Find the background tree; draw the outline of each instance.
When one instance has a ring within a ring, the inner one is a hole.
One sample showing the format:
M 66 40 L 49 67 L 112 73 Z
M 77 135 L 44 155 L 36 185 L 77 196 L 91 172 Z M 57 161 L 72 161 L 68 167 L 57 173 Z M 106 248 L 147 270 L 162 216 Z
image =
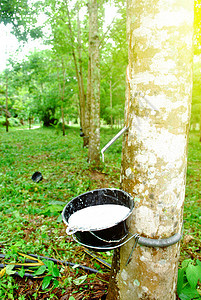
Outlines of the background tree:
M 5 116 L 6 114 L 6 130 L 8 133 L 8 124 L 9 126 L 8 117 L 8 76 L 6 73 L 6 78 L 5 89 L 5 93 L 6 107 Z
M 0 80 L 1 89 L 0 92 L 0 107 L 1 113 L 5 118 L 4 124 L 6 127 L 6 132 L 8 132 L 9 124 L 9 118 L 10 118 L 16 115 L 15 114 L 13 110 L 14 98 L 12 93 L 13 91 L 13 79 L 10 73 L 10 71 L 8 67 L 7 70 L 6 68 L 2 74 L 1 73 Z
M 85 88 L 86 90 L 87 66 L 87 52 L 85 43 L 86 41 L 86 31 L 88 32 L 88 29 L 86 30 L 86 24 L 83 20 L 82 25 L 80 21 L 79 13 L 82 7 L 85 4 L 78 1 L 73 5 L 67 1 L 55 2 L 46 2 L 51 8 L 51 14 L 49 14 L 49 22 L 51 26 L 53 36 L 51 40 L 52 45 L 57 54 L 62 52 L 63 55 L 70 54 L 72 57 L 74 64 L 73 68 L 77 82 L 79 99 L 80 113 L 80 123 L 83 130 L 85 133 L 85 119 L 86 95 Z
M 43 6 L 43 12 L 47 14 L 49 27 L 49 37 L 46 30 L 46 36 L 43 36 L 44 43 L 50 44 L 52 48 L 49 52 L 58 57 L 72 55 L 74 66 L 71 63 L 72 72 L 77 81 L 77 88 L 73 88 L 74 93 L 78 93 L 79 97 L 80 109 L 79 115 L 83 132 L 87 130 L 83 127 L 88 127 L 88 132 L 85 133 L 84 144 L 87 147 L 89 134 L 89 115 L 87 112 L 86 95 L 88 67 L 88 48 L 89 44 L 88 39 L 89 28 L 87 11 L 85 2 L 78 1 L 74 4 L 66 1 L 51 1 L 47 0 L 42 3 L 35 2 L 34 4 L 40 12 Z M 123 102 L 125 87 L 125 76 L 126 62 L 120 61 L 120 57 L 126 57 L 124 53 L 126 48 L 123 42 L 125 35 L 125 5 L 123 5 L 117 18 L 102 31 L 104 20 L 107 16 L 107 11 L 104 18 L 104 10 L 102 5 L 98 12 L 98 19 L 100 39 L 100 45 L 99 49 L 102 58 L 100 62 L 101 68 L 100 75 L 102 88 L 101 89 L 101 108 L 100 110 L 101 116 L 107 123 L 111 123 L 111 118 L 123 118 Z M 26 78 L 23 89 L 18 88 L 16 101 L 15 102 L 15 107 L 20 109 L 22 114 L 31 113 L 29 104 L 27 107 L 27 113 L 22 108 L 22 103 L 28 103 L 28 97 L 35 111 L 34 113 L 40 112 L 40 117 L 46 113 L 47 126 L 52 115 L 57 113 L 57 107 L 44 110 L 42 103 L 47 107 L 47 99 L 52 99 L 51 104 L 56 103 L 53 99 L 51 90 L 50 96 L 45 97 L 46 101 L 38 101 L 47 91 L 48 85 L 44 84 L 43 92 L 41 92 L 41 82 L 39 85 L 39 65 L 33 63 L 31 74 L 27 73 L 23 66 L 17 74 L 16 80 L 22 83 L 21 79 Z M 57 77 L 55 65 L 47 60 L 44 55 L 48 70 L 48 75 L 41 76 L 41 80 L 46 81 L 48 77 L 54 78 Z M 27 31 L 22 26 L 30 28 L 29 17 L 27 19 L 27 26 L 25 16 L 23 15 L 22 21 L 24 22 L 20 26 L 23 32 Z M 26 1 L 19 3 L 24 5 L 20 13 L 26 14 L 28 9 L 34 10 L 31 5 L 26 7 Z M 15 19 L 15 13 L 8 18 L 6 22 L 10 22 Z M 72 106 L 73 116 L 75 116 L 77 102 Z M 108 71 L 112 66 L 111 76 L 108 78 Z M 14 0 L 9 2 L 9 5 L 17 5 Z M 56 90 L 54 87 L 54 98 L 57 99 Z M 33 67 L 36 67 L 38 74 L 34 72 Z M 50 90 L 52 87 L 51 80 L 48 80 L 50 85 Z M 17 6 L 14 9 L 17 15 Z M 113 59 L 114 64 L 110 64 Z M 73 98 L 77 99 L 76 94 Z M 17 62 L 14 67 L 17 68 Z M 107 108 L 112 105 L 111 109 Z M 124 50 L 121 46 L 124 45 Z
M 39 38 L 43 36 L 42 30 L 42 26 L 37 26 L 37 20 L 38 14 L 40 10 L 41 5 L 41 1 L 37 1 L 33 3 L 27 0 L 20 0 L 22 1 L 14 0 L 2 0 L 0 4 L 0 23 L 3 23 L 4 25 L 11 24 L 12 26 L 12 33 L 17 37 L 19 41 L 27 41 L 29 37 L 34 39 Z
M 135 205 L 130 226 L 130 231 L 151 239 L 159 239 L 169 237 L 182 230 L 183 207 L 185 192 L 186 162 L 192 83 L 192 46 L 193 24 L 193 1 L 189 0 L 185 1 L 163 2 L 156 0 L 152 0 L 144 2 L 135 0 L 128 0 L 127 5 L 128 9 L 127 22 L 128 41 L 129 49 L 128 53 L 129 61 L 127 72 L 127 89 L 125 122 L 129 129 L 124 138 L 121 178 L 121 188 L 133 195 Z M 179 244 L 164 248 L 141 247 L 137 245 L 133 252 L 130 261 L 127 261 L 135 241 L 130 241 L 116 251 L 113 262 L 113 270 L 111 276 L 108 299 L 176 299 L 177 266 L 179 254 Z
M 45 126 L 49 126 L 62 119 L 62 112 L 61 108 L 63 103 L 63 113 L 72 118 L 77 119 L 77 103 L 74 103 L 73 94 L 76 93 L 76 79 L 75 79 L 71 61 L 68 56 L 65 56 L 63 60 L 63 68 L 60 62 L 59 75 L 59 82 L 58 79 L 58 68 L 57 70 L 58 59 L 52 51 L 48 50 L 31 53 L 23 62 L 10 61 L 9 80 L 9 98 L 12 99 L 12 106 L 13 114 L 21 120 L 21 121 L 31 119 L 35 116 L 41 120 Z M 62 93 L 60 93 L 59 83 L 61 88 Z M 7 77 L 3 77 L 4 83 Z M 61 95 L 62 94 L 62 101 L 61 99 Z
M 100 46 L 101 52 L 101 60 L 100 64 L 101 70 L 100 69 L 101 75 L 101 117 L 105 120 L 107 124 L 117 123 L 117 118 L 123 120 L 124 105 L 125 93 L 125 81 L 126 69 L 128 61 L 126 37 L 126 3 L 124 2 L 120 4 L 118 1 L 118 12 L 117 16 L 108 27 L 110 27 L 104 39 L 105 40 L 101 39 L 102 43 Z M 107 16 L 107 9 L 105 13 Z
M 194 54 L 196 55 L 200 55 L 201 53 L 201 4 L 200 0 L 194 0 Z
M 89 63 L 90 81 L 88 82 L 90 93 L 90 99 L 86 100 L 90 103 L 90 109 L 89 114 L 90 118 L 89 145 L 88 158 L 90 163 L 92 163 L 98 166 L 100 162 L 100 53 L 99 49 L 100 45 L 99 36 L 98 8 L 98 4 L 97 0 L 89 0 L 88 6 L 89 12 L 89 29 L 90 27 L 89 42 L 90 45 L 89 50 Z
M 65 127 L 64 110 L 64 105 L 65 91 L 66 75 L 66 71 L 64 67 L 64 61 L 63 57 L 61 57 L 61 61 L 62 75 L 62 83 L 60 82 L 59 69 L 59 65 L 57 65 L 57 74 L 58 78 L 59 90 L 61 102 L 61 112 L 62 122 L 62 126 L 63 136 L 65 136 Z

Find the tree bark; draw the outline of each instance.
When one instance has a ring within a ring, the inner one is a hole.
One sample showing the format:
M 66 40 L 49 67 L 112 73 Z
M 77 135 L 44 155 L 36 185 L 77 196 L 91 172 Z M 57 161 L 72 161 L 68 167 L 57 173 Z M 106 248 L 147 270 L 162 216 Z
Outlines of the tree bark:
M 80 94 L 80 105 L 81 127 L 83 132 L 84 132 L 86 138 L 86 123 L 85 116 L 87 107 L 86 106 L 86 97 L 84 87 L 83 75 L 82 66 L 82 57 L 81 44 L 81 40 L 80 33 L 81 35 L 80 24 L 79 13 L 79 9 L 77 6 L 77 23 L 78 33 L 77 37 L 78 45 L 78 62 L 79 68 L 78 66 L 79 74 L 79 78 L 80 84 L 79 82 Z M 85 147 L 89 145 L 88 144 L 87 139 L 84 138 L 84 142 L 83 146 Z
M 89 14 L 90 22 L 89 20 L 90 28 L 90 34 L 89 38 L 90 38 L 89 42 L 90 44 L 89 51 L 90 83 L 90 99 L 87 100 L 90 101 L 90 122 L 89 143 L 88 158 L 90 163 L 98 166 L 100 162 L 100 77 L 99 54 L 99 43 L 98 20 L 98 7 L 97 0 L 89 0 L 89 9 L 90 13 Z
M 125 114 L 126 126 L 130 127 L 124 137 L 123 146 L 121 178 L 121 188 L 133 196 L 135 203 L 130 225 L 130 232 L 133 234 L 137 233 L 142 236 L 153 239 L 168 238 L 176 233 L 180 233 L 182 228 L 186 173 L 188 133 L 189 129 L 192 85 L 192 58 L 193 12 L 194 8 L 193 0 L 180 1 L 176 0 L 171 1 L 153 0 L 144 1 L 134 0 L 127 0 L 127 24 L 129 64 L 127 70 L 127 84 Z M 153 248 L 137 245 L 132 254 L 130 262 L 126 265 L 127 260 L 134 244 L 133 239 L 117 250 L 115 258 L 119 256 L 119 260 L 114 258 L 110 281 L 108 300 L 118 299 L 125 300 L 133 299 L 168 300 L 176 299 L 177 268 L 179 253 L 179 243 L 165 248 Z
M 31 129 L 32 119 L 32 117 L 30 115 L 28 119 L 29 121 L 29 129 Z
M 59 88 L 61 103 L 61 112 L 62 124 L 62 128 L 63 136 L 65 136 L 65 127 L 64 110 L 63 106 L 64 102 L 65 90 L 65 69 L 63 59 L 63 57 L 61 57 L 61 61 L 62 71 L 63 80 L 62 89 L 61 86 L 59 74 L 59 67 L 57 64 L 57 76 Z
M 111 110 L 112 111 L 113 103 L 112 99 L 113 101 L 112 96 L 112 75 L 111 73 L 110 80 L 110 106 Z M 113 128 L 113 119 L 112 112 L 111 112 L 111 117 L 110 115 L 111 123 L 111 128 Z
M 6 115 L 5 113 L 6 117 L 6 132 L 8 132 L 9 121 L 8 120 L 8 78 L 6 75 Z
M 84 147 L 88 147 L 89 145 L 90 126 L 90 120 L 91 110 L 90 106 L 91 102 L 91 60 L 90 55 L 89 56 L 88 65 L 88 70 L 87 87 L 87 93 L 86 102 L 85 119 L 85 126 Z M 89 27 L 89 42 L 90 40 L 90 25 Z M 89 54 L 90 54 L 90 42 L 88 48 Z
M 69 12 L 68 5 L 67 1 L 65 1 L 66 5 L 68 21 L 68 25 L 70 34 L 71 42 L 72 54 L 75 66 L 76 76 L 78 84 L 79 101 L 80 107 L 80 121 L 81 127 L 84 133 L 85 129 L 85 105 L 86 97 L 84 89 L 83 77 L 82 68 L 81 49 L 80 29 L 80 24 L 79 15 L 79 11 L 77 14 L 78 37 L 78 50 L 77 48 L 78 54 L 78 62 L 77 60 L 76 53 L 76 49 L 74 41 L 74 36 L 71 24 L 70 14 Z
M 63 105 L 64 103 L 65 93 L 65 89 L 66 77 L 65 79 L 66 75 L 66 72 L 64 64 L 63 57 L 62 58 L 62 67 L 63 83 L 62 88 L 61 101 L 62 101 L 61 105 L 61 109 L 62 123 L 62 128 L 63 136 L 65 136 L 65 126 L 64 111 Z

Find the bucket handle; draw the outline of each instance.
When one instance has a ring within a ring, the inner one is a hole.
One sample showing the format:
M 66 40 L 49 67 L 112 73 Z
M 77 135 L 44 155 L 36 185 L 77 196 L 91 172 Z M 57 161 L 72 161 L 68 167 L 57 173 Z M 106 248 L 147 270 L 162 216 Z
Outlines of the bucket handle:
M 89 232 L 98 239 L 102 241 L 107 243 L 116 242 L 120 242 L 124 240 L 127 235 L 127 234 L 123 237 L 121 239 L 115 240 L 107 240 L 100 237 L 95 234 L 94 232 L 90 231 Z
M 71 235 L 75 233 L 76 231 L 77 233 L 77 229 L 71 228 L 72 227 L 67 227 L 66 232 L 68 235 Z

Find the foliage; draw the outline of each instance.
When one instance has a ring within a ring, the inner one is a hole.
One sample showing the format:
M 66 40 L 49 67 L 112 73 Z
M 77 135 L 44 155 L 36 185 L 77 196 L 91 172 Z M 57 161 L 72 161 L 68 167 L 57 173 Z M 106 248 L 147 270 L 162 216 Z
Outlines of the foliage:
M 191 124 L 196 125 L 194 124 L 199 123 L 201 122 L 200 117 L 201 119 L 201 82 L 200 78 L 201 70 L 201 64 L 200 57 L 197 57 L 195 60 L 194 64 L 193 75 L 193 87 L 192 100 L 191 119 Z
M 55 120 L 59 120 L 61 113 L 60 111 L 61 103 L 59 92 L 59 82 L 62 82 L 61 76 L 57 75 L 61 73 L 60 63 L 58 59 L 52 56 L 52 52 L 48 50 L 38 52 L 34 52 L 28 56 L 29 57 L 20 63 L 15 61 L 10 61 L 12 69 L 8 70 L 6 74 L 2 74 L 1 81 L 3 85 L 7 77 L 8 79 L 9 110 L 14 115 L 19 117 L 19 119 L 26 120 L 34 116 L 39 118 L 43 122 L 45 126 L 49 126 L 51 122 L 53 125 Z M 77 116 L 77 104 L 74 100 L 74 92 L 76 84 L 71 62 L 65 55 L 65 65 L 66 75 L 65 95 L 64 100 L 66 117 L 69 119 Z M 0 104 L 5 103 L 5 98 L 4 96 L 0 98 Z
M 57 70 L 59 67 L 60 79 L 61 84 L 61 57 L 63 57 L 65 62 L 66 82 L 64 108 L 68 119 L 78 119 L 78 90 L 76 78 L 76 72 L 73 60 L 72 52 L 74 47 L 76 60 L 82 67 L 85 91 L 87 83 L 88 55 L 88 19 L 86 2 L 76 1 L 74 4 L 68 3 L 73 36 L 70 35 L 66 1 L 37 1 L 32 4 L 26 0 L 19 1 L 12 0 L 1 1 L 1 21 L 5 23 L 12 23 L 18 36 L 21 34 L 21 38 L 25 39 L 30 28 L 37 31 L 37 14 L 42 11 L 47 17 L 47 23 L 50 30 L 44 38 L 44 43 L 52 45 L 52 50 L 32 53 L 22 63 L 10 61 L 11 69 L 9 73 L 9 95 L 8 104 L 13 116 L 16 112 L 20 118 L 27 118 L 31 115 L 38 115 L 44 122 L 48 126 L 60 117 L 61 102 L 59 99 L 59 90 L 57 76 Z M 126 29 L 126 7 L 125 2 L 119 0 L 111 2 L 117 9 L 118 14 L 111 24 L 104 30 L 100 29 L 101 41 L 100 49 L 101 53 L 101 117 L 108 125 L 123 118 L 124 110 L 125 88 L 125 76 L 128 57 L 127 56 Z M 200 103 L 200 62 L 195 62 L 192 110 L 192 116 L 191 121 L 192 125 L 200 122 L 200 112 L 201 108 Z M 195 0 L 195 54 L 200 54 L 200 19 L 201 5 L 200 0 Z M 103 9 L 99 11 L 100 28 L 102 28 L 103 23 L 108 11 Z M 81 45 L 76 37 L 78 36 L 77 9 L 82 17 L 80 25 L 80 35 Z M 0 106 L 4 100 L 5 96 L 1 93 Z M 5 73 L 3 81 L 5 84 Z M 78 56 L 81 51 L 81 57 Z
M 105 37 L 102 43 L 101 48 L 101 54 L 102 58 L 101 63 L 101 117 L 108 123 L 106 124 L 111 124 L 111 116 L 115 120 L 123 119 L 124 109 L 125 95 L 125 91 L 126 69 L 128 62 L 128 54 L 126 32 L 126 5 L 125 1 L 121 6 L 117 3 L 118 9 L 118 17 L 114 20 L 112 24 L 109 33 Z
M 63 59 L 65 67 L 65 87 L 64 112 L 68 119 L 77 119 L 79 115 L 78 110 L 78 85 L 77 74 L 74 61 L 76 59 L 80 75 L 82 71 L 84 88 L 86 94 L 88 66 L 88 21 L 87 6 L 85 2 L 78 1 L 74 4 L 66 4 L 66 1 L 49 1 L 47 0 L 42 3 L 37 2 L 34 4 L 43 7 L 43 11 L 47 16 L 47 22 L 50 32 L 44 39 L 44 43 L 51 45 L 51 50 L 35 52 L 30 54 L 21 64 L 17 61 L 10 60 L 9 83 L 9 95 L 10 106 L 19 117 L 27 119 L 31 114 L 41 118 L 47 126 L 60 116 L 61 101 L 59 99 L 59 83 L 63 86 L 62 79 L 61 60 Z M 118 17 L 103 31 L 102 27 L 104 20 L 107 16 L 107 12 L 102 9 L 99 10 L 99 25 L 101 40 L 100 50 L 101 52 L 101 117 L 105 122 L 109 124 L 115 120 L 123 119 L 125 94 L 125 74 L 127 62 L 126 21 L 126 10 L 125 3 L 119 4 L 117 0 L 115 4 L 118 8 Z M 80 43 L 77 38 L 78 33 L 77 10 L 80 10 Z M 73 35 L 70 34 L 67 7 L 68 7 L 72 31 Z M 6 81 L 5 74 L 3 74 L 2 85 Z M 59 81 L 57 74 L 59 69 Z M 10 5 L 15 1 L 11 0 Z
M 0 23 L 4 23 L 5 25 L 10 24 L 12 25 L 12 30 L 13 34 L 17 37 L 19 41 L 27 41 L 28 37 L 35 39 L 36 38 L 42 37 L 42 26 L 36 26 L 38 14 L 41 3 L 39 0 L 34 3 L 29 2 L 31 1 L 25 0 L 1 0 L 0 7 Z
M 182 267 L 178 272 L 178 278 L 177 291 L 179 298 L 179 299 L 183 300 L 200 299 L 201 299 L 201 292 L 198 288 L 198 282 L 201 283 L 201 261 L 197 260 L 196 261 L 196 265 L 194 265 L 194 262 L 190 259 L 182 261 Z
M 201 1 L 199 0 L 195 0 L 194 3 L 194 53 L 197 55 L 199 55 L 201 50 Z
M 11 117 L 11 118 L 8 119 L 9 123 L 9 126 L 14 127 L 21 126 L 19 119 Z M 0 125 L 5 125 L 6 121 L 5 117 L 0 116 Z

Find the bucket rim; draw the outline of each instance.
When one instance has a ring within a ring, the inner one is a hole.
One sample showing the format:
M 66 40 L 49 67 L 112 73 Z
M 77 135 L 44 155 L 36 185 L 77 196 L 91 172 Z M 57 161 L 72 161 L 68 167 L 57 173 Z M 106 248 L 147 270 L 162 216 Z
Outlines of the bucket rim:
M 64 215 L 66 209 L 70 204 L 72 202 L 77 198 L 85 195 L 91 192 L 95 192 L 103 190 L 118 191 L 122 192 L 128 196 L 129 198 L 130 196 L 130 200 L 133 200 L 133 199 L 132 195 L 125 191 L 121 189 L 111 188 L 100 188 L 102 189 L 97 189 L 86 192 L 75 197 L 66 204 L 62 212 L 62 218 L 64 223 L 68 226 L 69 226 L 69 224 L 66 219 Z M 129 208 L 129 212 L 122 219 L 117 222 L 115 222 L 111 225 L 107 227 L 89 228 L 84 229 L 82 228 L 80 229 L 79 227 L 76 231 L 72 232 L 75 233 L 79 231 L 84 232 L 95 231 L 105 230 L 113 227 L 119 224 L 120 223 L 125 221 L 131 215 L 134 208 L 134 201 L 133 201 L 131 207 L 127 207 Z M 97 205 L 93 205 L 91 206 L 95 206 Z M 101 204 L 96 204 L 99 205 Z
M 74 241 L 87 248 L 89 248 L 95 251 L 99 250 L 100 251 L 108 251 L 113 250 L 120 247 L 122 245 L 126 243 L 127 241 L 127 240 L 121 243 L 117 243 L 116 245 L 109 246 L 103 245 L 105 246 L 95 246 L 84 243 L 78 240 L 76 236 L 73 234 L 72 236 Z

